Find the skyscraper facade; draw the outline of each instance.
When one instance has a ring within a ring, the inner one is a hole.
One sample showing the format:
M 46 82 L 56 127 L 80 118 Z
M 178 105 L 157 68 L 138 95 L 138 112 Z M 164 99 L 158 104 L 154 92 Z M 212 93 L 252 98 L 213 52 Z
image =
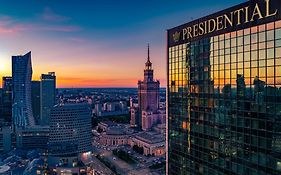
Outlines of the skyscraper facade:
M 54 106 L 51 110 L 50 121 L 50 127 L 48 151 L 48 165 L 52 171 L 56 171 L 57 174 L 61 174 L 65 169 L 73 173 L 79 172 L 79 169 L 81 164 L 82 156 L 90 153 L 92 144 L 91 119 L 91 107 L 87 104 L 65 104 L 63 105 L 58 105 Z
M 54 72 L 50 72 L 47 74 L 42 74 L 41 76 L 40 95 L 41 115 L 41 119 L 40 121 L 42 125 L 49 125 L 50 112 L 51 108 L 55 105 L 56 95 L 56 77 Z
M 38 81 L 32 81 L 31 96 L 32 94 L 32 108 L 33 114 L 35 121 L 36 125 L 39 125 L 40 123 L 40 118 L 41 112 L 40 114 L 41 109 L 40 92 L 40 83 L 42 82 Z
M 252 0 L 244 3 L 168 30 L 167 36 L 168 40 L 167 51 L 168 82 L 167 95 L 168 99 L 167 126 L 167 174 L 174 175 L 193 175 L 206 174 L 221 175 L 225 174 L 234 175 L 256 175 L 281 174 L 281 5 L 279 0 Z
M 3 118 L 4 123 L 10 125 L 12 120 L 12 77 L 3 77 L 2 80 L 2 114 L 1 118 Z
M 133 110 L 133 112 L 131 109 L 131 115 L 131 124 L 132 126 L 136 126 L 140 128 L 142 128 L 142 123 L 143 117 L 142 113 L 144 112 L 148 112 L 151 114 L 157 114 L 159 109 L 159 93 L 160 83 L 158 80 L 154 80 L 153 74 L 154 72 L 152 68 L 152 64 L 150 60 L 149 45 L 148 47 L 148 51 L 147 62 L 145 63 L 144 76 L 144 80 L 139 80 L 138 83 L 138 109 Z
M 84 153 L 91 151 L 91 140 L 92 136 L 91 131 L 91 110 L 89 105 L 85 104 L 66 104 L 62 105 L 58 105 L 54 106 L 51 110 L 50 124 L 50 128 L 49 149 L 50 155 L 59 156 L 72 155 L 72 153 L 76 155 Z M 64 147 L 66 149 L 59 149 Z
M 17 56 L 12 56 L 12 75 L 13 103 L 12 111 L 13 125 L 16 127 L 21 127 L 32 126 L 35 124 L 32 111 L 31 96 L 31 89 L 32 69 L 31 56 L 31 52 L 27 53 L 28 54 Z

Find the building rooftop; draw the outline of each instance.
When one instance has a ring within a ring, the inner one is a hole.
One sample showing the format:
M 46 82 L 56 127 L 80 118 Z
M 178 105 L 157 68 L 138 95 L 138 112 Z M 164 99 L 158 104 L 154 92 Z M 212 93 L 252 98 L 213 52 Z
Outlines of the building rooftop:
M 136 134 L 136 139 L 138 139 L 147 143 L 152 144 L 162 142 L 164 142 L 164 135 L 156 133 L 157 132 L 144 132 L 142 133 L 141 133 L 137 135 Z
M 134 130 L 131 129 L 126 127 L 125 125 L 119 125 L 121 124 L 113 126 L 107 128 L 106 133 L 108 135 L 129 135 L 135 132 L 134 131 Z
M 102 125 L 106 125 L 107 127 L 116 126 L 117 124 L 111 121 L 103 121 L 99 123 Z
M 4 166 L 0 166 L 0 174 L 3 173 L 5 173 L 9 171 L 10 169 L 10 167 L 5 165 Z

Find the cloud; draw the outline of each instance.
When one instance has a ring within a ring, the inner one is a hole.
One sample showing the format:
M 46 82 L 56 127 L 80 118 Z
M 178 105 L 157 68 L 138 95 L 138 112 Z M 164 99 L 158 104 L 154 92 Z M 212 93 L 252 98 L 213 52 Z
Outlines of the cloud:
M 73 32 L 80 31 L 81 29 L 81 27 L 72 25 L 58 25 L 42 24 L 27 22 L 21 22 L 16 20 L 11 17 L 7 16 L 0 16 L 0 35 L 3 34 L 19 34 L 20 32 L 27 31 L 42 31 L 47 32 L 45 31 L 56 32 Z
M 39 16 L 43 19 L 43 20 L 51 22 L 62 22 L 69 21 L 71 18 L 64 16 L 58 14 L 54 12 L 51 8 L 47 7 L 45 7 L 43 14 Z

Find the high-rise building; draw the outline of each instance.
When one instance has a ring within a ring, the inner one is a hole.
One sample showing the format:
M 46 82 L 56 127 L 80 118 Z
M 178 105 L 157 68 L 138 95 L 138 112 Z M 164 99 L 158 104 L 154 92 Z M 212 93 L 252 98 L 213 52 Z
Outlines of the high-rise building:
M 2 117 L 3 113 L 3 99 L 2 101 L 3 97 L 2 99 L 3 94 L 2 91 L 3 93 L 2 88 L 0 88 L 0 126 L 4 125 L 4 118 Z
M 1 126 L 0 129 L 0 154 L 9 152 L 12 148 L 12 130 L 11 126 Z
M 159 93 L 160 83 L 158 80 L 154 80 L 153 73 L 152 64 L 150 60 L 149 45 L 148 47 L 148 51 L 147 62 L 145 63 L 144 76 L 144 80 L 139 80 L 138 83 L 138 105 L 137 109 L 132 107 L 131 112 L 131 126 L 135 126 L 141 128 L 143 128 L 143 120 L 146 120 L 146 114 L 143 119 L 143 117 L 142 112 L 147 112 L 151 114 L 157 114 L 159 109 Z M 152 118 L 151 117 L 147 117 L 147 119 L 148 119 Z M 148 129 L 150 128 L 146 128 L 144 129 Z M 148 126 L 152 126 L 152 123 L 151 125 Z M 147 126 L 149 125 L 144 125 Z
M 2 103 L 1 101 L 2 107 L 2 114 L 1 119 L 3 119 L 4 124 L 11 125 L 12 117 L 12 77 L 3 77 L 2 80 Z
M 41 116 L 41 122 L 40 120 L 41 125 L 49 125 L 50 112 L 51 108 L 55 105 L 56 95 L 56 77 L 54 72 L 50 72 L 47 74 L 42 74 L 41 77 L 40 96 L 41 113 L 40 118 Z
M 167 174 L 172 175 L 226 174 L 233 175 L 258 175 L 281 174 L 281 7 L 280 0 L 252 0 L 168 30 L 167 37 L 168 42 L 167 49 L 168 84 L 167 93 L 168 106 L 167 117 Z
M 31 96 L 31 89 L 32 69 L 31 56 L 31 52 L 27 53 L 28 54 L 17 56 L 12 56 L 12 79 L 13 103 L 12 110 L 13 126 L 17 127 L 21 127 L 32 126 L 35 124 L 32 111 Z
M 82 161 L 83 157 L 89 155 L 91 148 L 92 139 L 91 128 L 91 107 L 87 104 L 65 104 L 63 105 L 58 105 L 54 106 L 51 110 L 50 121 L 50 132 L 48 150 L 48 166 L 50 167 L 51 171 L 55 171 L 59 174 L 66 169 L 72 173 L 79 172 L 80 167 L 84 168 Z
M 39 125 L 40 123 L 40 109 L 41 107 L 40 102 L 41 104 L 40 97 L 40 81 L 32 81 L 32 86 L 31 90 L 32 98 L 32 108 L 33 114 L 35 121 L 36 125 Z

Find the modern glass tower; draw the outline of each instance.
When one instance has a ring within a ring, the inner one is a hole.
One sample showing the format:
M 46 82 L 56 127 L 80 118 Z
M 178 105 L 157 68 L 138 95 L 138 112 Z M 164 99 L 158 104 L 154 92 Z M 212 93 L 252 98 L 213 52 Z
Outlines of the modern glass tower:
M 256 175 L 281 174 L 281 0 L 252 0 L 168 30 L 167 37 L 168 41 L 167 50 L 168 83 L 167 94 L 168 99 L 167 126 L 167 174 L 172 175 Z
M 52 108 L 50 114 L 50 130 L 48 146 L 48 166 L 53 174 L 64 174 L 65 172 L 69 172 L 66 174 L 75 174 L 80 175 L 87 173 L 83 170 L 84 173 L 80 173 L 82 172 L 81 168 L 84 169 L 84 166 L 81 161 L 85 156 L 90 155 L 91 151 L 92 142 L 91 123 L 91 107 L 87 104 L 60 104 L 62 105 L 57 105 Z
M 55 105 L 56 95 L 56 79 L 55 72 L 50 72 L 47 74 L 42 74 L 41 76 L 40 95 L 40 106 L 41 116 L 40 114 L 41 119 L 40 123 L 43 125 L 49 125 L 49 121 L 51 108 Z
M 32 69 L 31 56 L 31 52 L 27 53 L 28 54 L 17 56 L 12 56 L 12 72 L 13 100 L 12 115 L 13 121 L 13 125 L 16 127 L 21 127 L 32 126 L 35 124 L 32 111 L 31 96 L 31 89 Z

